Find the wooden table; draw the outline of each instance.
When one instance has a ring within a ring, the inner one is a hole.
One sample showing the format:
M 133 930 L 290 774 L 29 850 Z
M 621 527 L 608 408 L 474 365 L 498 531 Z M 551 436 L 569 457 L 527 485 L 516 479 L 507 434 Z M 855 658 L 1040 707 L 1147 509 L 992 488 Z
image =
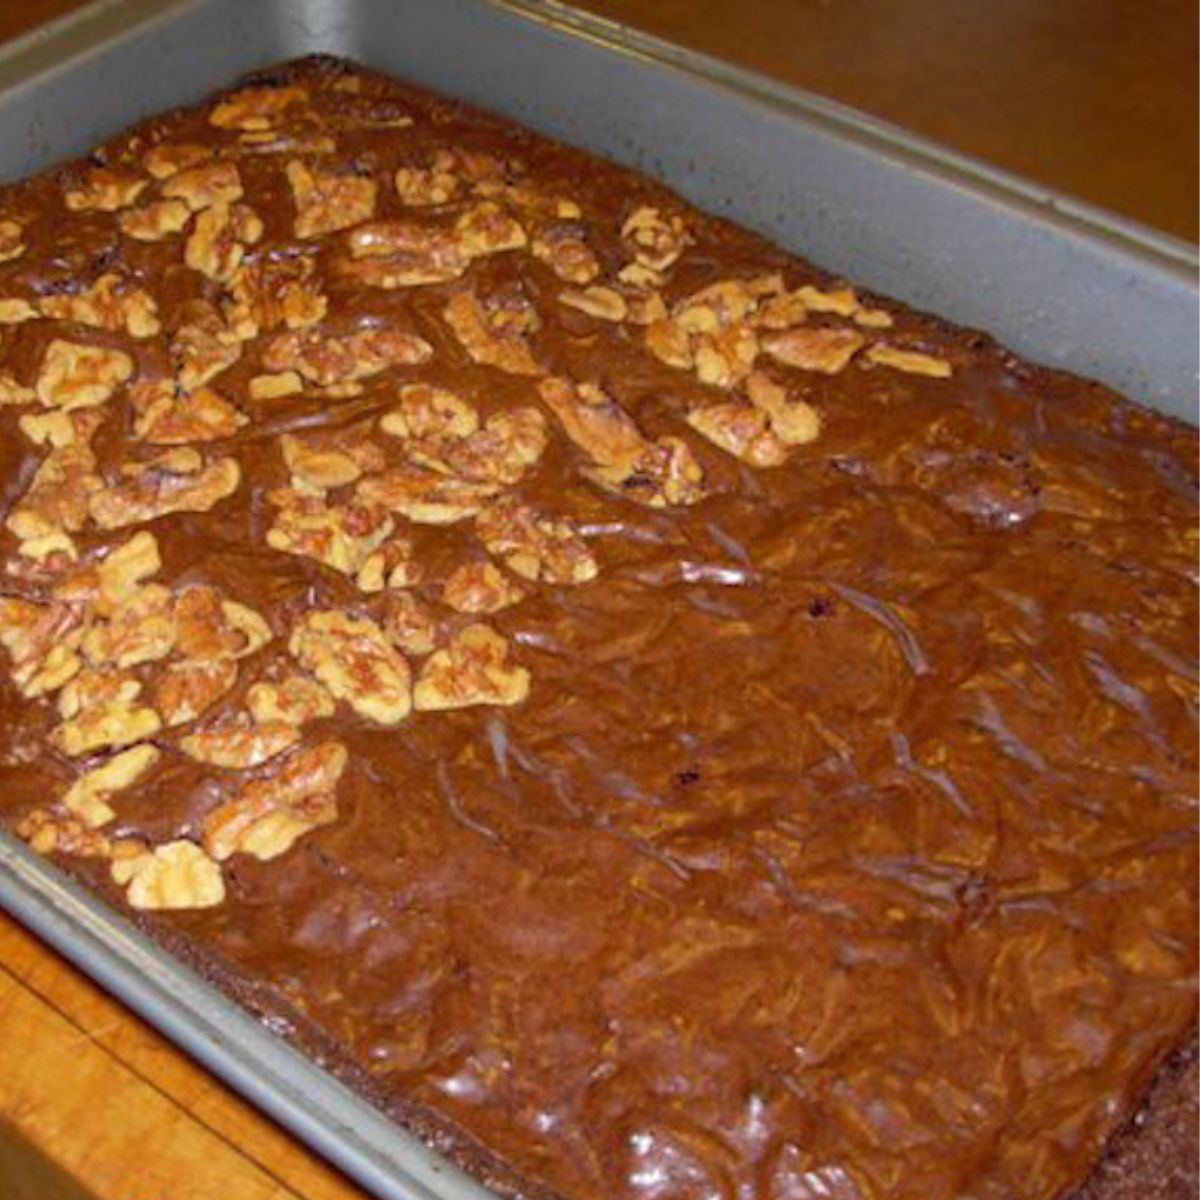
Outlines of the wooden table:
M 1187 239 L 1197 239 L 1196 10 L 1193 0 L 1007 0 L 990 4 L 957 0 L 628 0 L 580 0 L 595 11 L 795 82 Z M 346 1200 L 363 1194 L 258 1114 L 22 929 L 0 916 L 0 1200 L 265 1200 L 277 1197 Z M 0 6 L 0 39 L 78 6 L 80 0 L 28 0 Z

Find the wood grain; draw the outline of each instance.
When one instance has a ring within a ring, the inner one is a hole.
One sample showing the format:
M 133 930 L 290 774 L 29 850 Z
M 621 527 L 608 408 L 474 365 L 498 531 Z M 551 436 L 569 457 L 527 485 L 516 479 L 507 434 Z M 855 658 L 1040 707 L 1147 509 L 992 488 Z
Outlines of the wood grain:
M 833 97 L 1072 194 L 1195 241 L 1197 230 L 1196 5 L 1177 0 L 993 0 L 738 0 L 580 0 L 582 6 Z M 22 929 L 0 916 L 0 1200 L 256 1200 L 273 1196 L 309 1200 L 362 1200 L 363 1193 L 296 1143 Z M 23 0 L 0 4 L 0 40 L 78 7 L 78 0 Z

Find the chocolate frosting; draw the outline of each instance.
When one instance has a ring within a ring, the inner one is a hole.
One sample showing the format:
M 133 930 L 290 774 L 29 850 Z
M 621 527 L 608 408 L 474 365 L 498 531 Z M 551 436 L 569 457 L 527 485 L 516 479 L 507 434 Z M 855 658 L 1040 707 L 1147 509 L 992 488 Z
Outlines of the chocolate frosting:
M 640 326 L 602 321 L 558 302 L 564 283 L 527 250 L 479 257 L 460 279 L 384 290 L 342 273 L 343 231 L 298 241 L 286 162 L 347 166 L 379 183 L 374 220 L 411 219 L 390 178 L 443 145 L 495 155 L 515 177 L 579 205 L 578 227 L 609 279 L 630 255 L 620 227 L 642 205 L 684 215 L 689 242 L 660 289 L 668 310 L 710 283 L 781 273 L 786 287 L 833 288 L 827 276 L 742 230 L 691 210 L 652 181 L 384 78 L 321 60 L 266 76 L 309 93 L 275 128 L 329 134 L 333 154 L 259 152 L 209 122 L 210 105 L 157 118 L 98 150 L 92 161 L 138 170 L 150 146 L 183 141 L 235 153 L 247 204 L 265 226 L 247 261 L 278 261 L 315 246 L 327 307 L 320 334 L 396 328 L 426 340 L 433 356 L 364 378 L 360 395 L 249 398 L 270 334 L 210 383 L 250 421 L 204 451 L 237 459 L 241 484 L 212 508 L 106 532 L 90 524 L 73 539 L 89 562 L 142 526 L 156 534 L 168 588 L 207 582 L 266 617 L 275 639 L 242 661 L 235 689 L 195 723 L 155 735 L 162 757 L 136 786 L 113 796 L 112 837 L 201 841 L 206 815 L 276 763 L 237 772 L 193 762 L 178 741 L 243 709 L 248 688 L 288 661 L 288 632 L 313 608 L 380 617 L 387 601 L 316 561 L 267 547 L 271 491 L 289 483 L 279 435 L 325 431 L 344 444 L 396 405 L 400 385 L 428 381 L 468 399 L 483 416 L 529 404 L 545 412 L 550 441 L 538 465 L 510 490 L 539 511 L 575 521 L 600 569 L 589 583 L 530 585 L 523 601 L 487 617 L 531 679 L 522 703 L 419 712 L 385 728 L 345 704 L 302 729 L 305 745 L 334 739 L 349 750 L 334 819 L 268 862 L 240 852 L 223 863 L 223 903 L 136 918 L 402 1119 L 504 1191 L 577 1200 L 1054 1200 L 1082 1185 L 1196 1015 L 1196 432 L 1093 384 L 1026 364 L 985 338 L 885 302 L 888 342 L 953 366 L 950 379 L 913 374 L 858 357 L 835 375 L 762 362 L 820 417 L 820 433 L 773 468 L 749 467 L 687 427 L 688 407 L 726 394 L 648 353 Z M 21 223 L 27 252 L 0 267 L 0 298 L 73 293 L 109 270 L 133 277 L 156 299 L 163 333 L 143 340 L 44 318 L 6 328 L 0 369 L 30 387 L 53 337 L 122 348 L 141 379 L 171 375 L 170 340 L 198 298 L 220 303 L 223 285 L 183 265 L 181 235 L 145 243 L 123 235 L 117 212 L 64 210 L 63 197 L 90 169 L 79 163 L 0 192 L 0 214 Z M 527 340 L 540 373 L 601 386 L 649 438 L 682 437 L 704 472 L 702 500 L 656 508 L 596 486 L 586 455 L 539 400 L 538 380 L 472 360 L 442 314 L 451 295 L 528 299 L 541 323 Z M 53 699 L 26 699 L 0 669 L 0 813 L 10 825 L 55 802 L 87 764 L 52 749 Z M 454 567 L 485 555 L 473 522 L 405 525 L 442 638 L 463 621 L 438 602 Z M 42 458 L 10 407 L 0 407 L 0 511 L 12 512 Z M 145 454 L 125 387 L 109 403 L 94 443 L 105 480 Z M 44 600 L 49 585 L 4 531 L 2 593 Z M 128 904 L 103 860 L 55 856 L 116 904 Z M 393 466 L 404 443 L 375 435 Z

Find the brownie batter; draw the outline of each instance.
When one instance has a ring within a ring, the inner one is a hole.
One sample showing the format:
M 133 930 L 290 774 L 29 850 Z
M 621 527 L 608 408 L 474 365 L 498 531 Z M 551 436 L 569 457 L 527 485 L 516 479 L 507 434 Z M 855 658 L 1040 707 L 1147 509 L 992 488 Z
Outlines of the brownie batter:
M 278 68 L 205 105 L 151 120 L 76 163 L 0 192 L 0 817 L 288 1037 L 503 1194 L 569 1200 L 1120 1200 L 1195 1194 L 1196 836 L 1196 431 L 1078 378 L 1027 365 L 987 339 L 857 291 L 633 174 L 488 116 L 330 59 Z

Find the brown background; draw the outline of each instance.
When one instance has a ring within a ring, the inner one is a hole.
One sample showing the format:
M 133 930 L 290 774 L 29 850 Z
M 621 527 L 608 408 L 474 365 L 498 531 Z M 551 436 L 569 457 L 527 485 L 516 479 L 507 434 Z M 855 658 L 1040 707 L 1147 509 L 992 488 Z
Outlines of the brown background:
M 1197 239 L 1197 5 L 1192 0 L 580 0 L 579 6 L 812 89 L 1046 184 L 1192 241 Z M 0 1200 L 128 1200 L 134 1194 L 173 1200 L 349 1200 L 362 1194 L 272 1126 L 28 935 L 0 916 Z M 80 5 L 77 0 L 0 0 L 0 40 Z

